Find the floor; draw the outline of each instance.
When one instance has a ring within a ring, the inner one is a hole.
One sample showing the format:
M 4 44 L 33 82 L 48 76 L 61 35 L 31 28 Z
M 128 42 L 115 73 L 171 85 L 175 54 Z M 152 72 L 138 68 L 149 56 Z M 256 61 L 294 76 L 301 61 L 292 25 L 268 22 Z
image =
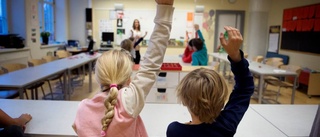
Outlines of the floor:
M 93 91 L 89 93 L 88 86 L 88 75 L 86 75 L 83 84 L 75 87 L 73 92 L 71 96 L 71 100 L 74 101 L 81 101 L 82 99 L 94 97 L 93 96 L 100 91 L 99 86 L 95 80 L 93 75 Z M 291 89 L 289 89 L 281 88 L 281 93 L 279 97 L 278 102 L 273 101 L 275 98 L 275 93 L 273 92 L 266 92 L 264 98 L 268 99 L 269 103 L 271 103 L 290 104 L 291 98 Z M 295 104 L 320 104 L 320 96 L 313 96 L 310 98 L 306 93 L 306 92 L 297 90 L 296 92 L 295 99 Z M 229 90 L 230 93 L 233 88 L 233 82 L 226 80 Z M 44 86 L 45 94 L 49 93 L 49 90 L 47 82 Z M 257 104 L 258 102 L 256 98 L 252 97 L 250 104 Z M 266 89 L 272 90 L 276 90 L 277 88 L 276 87 L 268 86 L 269 87 Z M 55 87 L 59 87 L 54 84 L 58 82 L 51 82 L 51 84 Z M 39 98 L 42 98 L 43 96 L 41 92 L 39 92 Z M 54 88 L 55 92 L 60 90 L 59 88 Z M 29 95 L 31 95 L 30 92 Z

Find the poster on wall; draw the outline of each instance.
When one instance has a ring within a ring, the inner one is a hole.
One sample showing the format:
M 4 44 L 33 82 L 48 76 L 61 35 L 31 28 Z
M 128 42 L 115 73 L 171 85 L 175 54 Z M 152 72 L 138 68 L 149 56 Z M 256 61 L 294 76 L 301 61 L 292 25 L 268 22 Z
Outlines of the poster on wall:
M 268 52 L 273 52 L 278 53 L 279 42 L 280 32 L 280 26 L 270 26 L 269 31 L 269 43 Z

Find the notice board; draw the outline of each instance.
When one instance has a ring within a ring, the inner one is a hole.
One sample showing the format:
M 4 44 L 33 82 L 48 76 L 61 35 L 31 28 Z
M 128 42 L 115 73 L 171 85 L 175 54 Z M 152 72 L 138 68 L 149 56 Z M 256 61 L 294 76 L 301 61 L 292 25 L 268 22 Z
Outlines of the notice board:
M 281 49 L 284 49 L 311 53 L 320 54 L 320 3 L 318 4 L 310 5 L 306 6 L 284 9 L 283 14 L 283 24 L 281 44 Z

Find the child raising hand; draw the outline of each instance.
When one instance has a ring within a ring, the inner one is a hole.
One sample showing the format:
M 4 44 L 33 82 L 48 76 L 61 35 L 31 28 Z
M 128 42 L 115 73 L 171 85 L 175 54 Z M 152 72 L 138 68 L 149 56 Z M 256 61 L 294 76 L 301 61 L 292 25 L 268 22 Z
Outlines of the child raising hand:
M 83 99 L 79 105 L 73 127 L 79 137 L 96 137 L 100 136 L 113 137 L 146 137 L 148 136 L 142 120 L 139 115 L 144 106 L 146 97 L 155 81 L 161 66 L 167 46 L 170 35 L 173 11 L 174 11 L 173 4 L 174 0 L 156 0 L 157 4 L 157 11 L 154 21 L 155 25 L 143 62 L 140 63 L 140 69 L 132 81 L 131 79 L 133 63 L 131 60 L 130 54 L 125 50 L 111 50 L 104 53 L 97 60 L 95 68 L 95 76 L 97 81 L 101 87 L 101 92 L 96 95 L 91 99 Z
M 229 97 L 229 101 L 225 104 L 228 94 L 227 86 L 223 77 L 213 70 L 202 68 L 194 70 L 185 76 L 179 84 L 176 90 L 178 99 L 181 100 L 182 104 L 188 108 L 191 117 L 191 121 L 186 123 L 172 122 L 167 129 L 167 137 L 232 137 L 236 133 L 237 127 L 246 111 L 249 105 L 251 96 L 254 90 L 254 85 L 252 76 L 248 68 L 249 65 L 247 61 L 243 56 L 243 53 L 240 49 L 243 39 L 238 29 L 226 26 L 228 27 L 224 27 L 227 32 L 229 37 L 226 41 L 222 32 L 220 35 L 220 41 L 225 50 L 228 54 L 228 58 L 231 64 L 231 69 L 235 76 L 235 81 L 236 83 L 232 92 Z

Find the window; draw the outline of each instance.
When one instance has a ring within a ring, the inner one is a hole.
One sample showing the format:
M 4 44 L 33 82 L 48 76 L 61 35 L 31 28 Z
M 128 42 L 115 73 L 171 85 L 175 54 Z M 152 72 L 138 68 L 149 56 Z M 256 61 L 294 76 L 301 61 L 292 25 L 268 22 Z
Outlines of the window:
M 6 4 L 6 0 L 0 0 L 0 34 L 7 34 L 8 32 L 7 19 L 6 6 L 7 8 Z
M 46 31 L 51 33 L 50 34 L 49 41 L 54 41 L 54 33 L 55 35 L 54 26 L 54 9 L 55 3 L 54 5 L 54 0 L 39 0 L 38 8 L 39 18 L 40 32 Z

